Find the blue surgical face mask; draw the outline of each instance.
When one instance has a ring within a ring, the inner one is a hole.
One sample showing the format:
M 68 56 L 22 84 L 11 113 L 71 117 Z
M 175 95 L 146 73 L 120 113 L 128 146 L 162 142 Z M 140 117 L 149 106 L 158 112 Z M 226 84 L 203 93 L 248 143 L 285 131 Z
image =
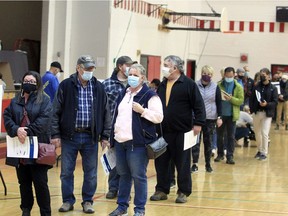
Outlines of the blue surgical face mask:
M 126 78 L 127 76 L 128 78 L 129 74 L 130 67 L 126 67 L 125 74 Z
M 139 84 L 139 79 L 141 78 L 134 76 L 130 75 L 129 77 L 128 75 L 128 83 L 132 88 L 136 88 Z
M 94 69 L 92 72 L 88 71 L 84 71 L 84 72 L 81 76 L 83 80 L 88 81 L 93 77 L 93 75 Z
M 229 83 L 233 82 L 234 78 L 232 76 L 231 78 L 225 77 L 225 81 L 228 83 Z

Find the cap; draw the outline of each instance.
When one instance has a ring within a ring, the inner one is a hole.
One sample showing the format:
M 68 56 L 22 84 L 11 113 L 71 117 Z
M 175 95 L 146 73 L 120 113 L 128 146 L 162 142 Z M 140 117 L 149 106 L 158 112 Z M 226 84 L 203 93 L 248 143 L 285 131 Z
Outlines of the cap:
M 84 68 L 88 68 L 94 66 L 92 67 L 96 67 L 95 61 L 94 60 L 92 56 L 88 55 L 81 55 L 78 60 L 77 63 L 77 65 L 82 64 L 84 65 Z
M 116 65 L 120 65 L 119 64 L 121 65 L 126 64 L 134 64 L 135 60 L 134 62 L 130 57 L 126 56 L 122 56 L 118 58 L 116 62 Z
M 63 72 L 61 65 L 59 62 L 55 61 L 56 62 L 52 62 L 50 66 L 53 67 L 60 69 L 60 72 Z
M 245 73 L 245 70 L 242 68 L 238 68 L 236 72 L 238 74 L 242 72 L 243 73 Z

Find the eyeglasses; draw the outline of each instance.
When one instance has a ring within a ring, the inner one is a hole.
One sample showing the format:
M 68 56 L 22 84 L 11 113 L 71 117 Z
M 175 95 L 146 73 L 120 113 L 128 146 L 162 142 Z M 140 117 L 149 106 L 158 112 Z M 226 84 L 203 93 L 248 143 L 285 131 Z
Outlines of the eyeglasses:
M 32 80 L 24 80 L 23 83 L 26 84 L 32 84 L 36 85 L 38 83 L 36 81 Z

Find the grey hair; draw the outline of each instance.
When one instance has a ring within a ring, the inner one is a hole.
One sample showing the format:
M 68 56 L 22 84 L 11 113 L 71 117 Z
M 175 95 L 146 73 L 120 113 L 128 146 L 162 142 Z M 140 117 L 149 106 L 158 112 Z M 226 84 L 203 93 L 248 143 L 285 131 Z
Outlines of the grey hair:
M 182 73 L 184 73 L 184 61 L 179 57 L 174 55 L 170 55 L 168 56 L 163 60 L 165 61 L 172 62 L 173 66 L 177 67 L 178 70 Z
M 133 69 L 131 68 L 135 69 L 141 73 L 142 76 L 143 74 L 146 78 L 146 69 L 140 64 L 135 64 L 131 65 L 130 69 Z

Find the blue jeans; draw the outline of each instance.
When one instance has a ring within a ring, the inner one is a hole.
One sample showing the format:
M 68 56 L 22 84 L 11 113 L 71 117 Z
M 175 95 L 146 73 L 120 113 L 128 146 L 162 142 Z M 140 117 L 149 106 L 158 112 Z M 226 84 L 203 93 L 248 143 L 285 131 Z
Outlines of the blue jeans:
M 97 174 L 98 152 L 98 143 L 93 145 L 92 139 L 92 135 L 87 133 L 75 133 L 72 140 L 61 140 L 62 144 L 61 151 L 61 176 L 60 174 L 61 182 L 62 195 L 63 203 L 68 202 L 73 205 L 76 201 L 73 191 L 74 191 L 74 173 L 78 152 L 80 152 L 82 159 L 82 164 L 84 175 L 84 180 L 82 186 L 82 198 L 83 202 L 87 201 L 93 203 L 93 197 L 96 190 L 97 184 Z
M 235 138 L 237 140 L 238 140 L 245 137 L 249 136 L 249 128 L 245 127 L 236 127 Z
M 135 189 L 134 206 L 135 204 L 134 212 L 145 212 L 145 207 L 147 199 L 147 177 L 146 175 L 148 162 L 149 162 L 146 151 L 146 147 L 138 147 L 132 146 L 132 141 L 121 143 L 115 142 L 116 158 L 116 166 L 117 172 L 120 176 L 119 186 L 119 190 L 117 203 L 118 205 L 118 209 L 122 210 L 126 210 L 129 206 L 129 202 L 131 189 L 132 185 L 132 179 L 134 182 L 134 191 Z

